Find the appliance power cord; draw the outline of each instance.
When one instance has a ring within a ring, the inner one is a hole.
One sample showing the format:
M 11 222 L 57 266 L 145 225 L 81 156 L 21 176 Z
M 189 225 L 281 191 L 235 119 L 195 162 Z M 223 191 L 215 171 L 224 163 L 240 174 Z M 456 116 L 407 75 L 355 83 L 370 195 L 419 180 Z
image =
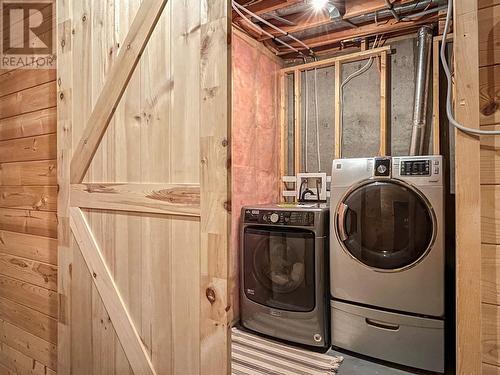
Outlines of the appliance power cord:
M 442 42 L 440 52 L 440 57 L 443 68 L 448 82 L 447 89 L 446 112 L 450 123 L 456 128 L 466 133 L 477 135 L 500 135 L 500 131 L 495 131 L 481 130 L 467 127 L 457 122 L 453 115 L 452 106 L 452 100 L 451 96 L 452 90 L 452 75 L 446 59 L 446 40 L 448 32 L 453 9 L 453 0 L 448 0 L 448 6 L 445 26 L 442 38 Z

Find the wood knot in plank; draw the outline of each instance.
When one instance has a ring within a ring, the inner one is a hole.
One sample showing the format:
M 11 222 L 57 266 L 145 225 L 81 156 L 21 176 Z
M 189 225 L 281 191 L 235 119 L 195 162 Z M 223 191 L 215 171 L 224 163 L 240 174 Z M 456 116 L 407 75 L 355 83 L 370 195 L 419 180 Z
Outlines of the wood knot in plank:
M 209 287 L 209 288 L 206 289 L 206 296 L 209 302 L 213 305 L 216 301 L 216 294 L 214 289 Z
M 491 100 L 481 108 L 481 113 L 485 116 L 490 116 L 492 115 L 499 110 L 500 104 L 495 101 L 493 99 Z
M 15 266 L 23 268 L 27 268 L 28 266 L 29 265 L 25 262 L 19 259 L 11 259 L 10 262 L 12 264 Z

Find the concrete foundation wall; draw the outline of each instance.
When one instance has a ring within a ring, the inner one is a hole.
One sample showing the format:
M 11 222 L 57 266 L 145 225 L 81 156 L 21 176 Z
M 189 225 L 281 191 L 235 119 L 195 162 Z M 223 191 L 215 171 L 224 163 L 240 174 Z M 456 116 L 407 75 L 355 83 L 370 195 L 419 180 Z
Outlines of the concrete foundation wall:
M 377 156 L 380 144 L 380 75 L 378 62 L 375 58 L 370 69 L 361 75 L 353 79 L 345 86 L 343 96 L 343 126 L 342 157 L 348 158 Z M 389 43 L 394 51 L 390 56 L 390 87 L 391 99 L 390 112 L 391 154 L 395 156 L 407 155 L 410 143 L 414 99 L 416 55 L 416 39 L 410 38 Z M 330 174 L 335 150 L 334 134 L 335 128 L 334 120 L 335 112 L 335 67 L 317 69 L 318 112 L 319 122 L 321 171 Z M 309 71 L 307 76 L 302 72 L 302 150 L 301 171 L 318 172 L 316 133 L 314 82 L 314 71 Z M 288 118 L 289 130 L 289 159 L 293 156 L 293 121 L 293 83 L 289 87 Z M 367 60 L 343 64 L 342 76 L 343 80 L 366 64 Z M 425 150 L 429 153 L 430 141 L 430 125 Z M 308 113 L 307 130 L 307 144 L 306 141 L 306 107 Z M 429 104 L 429 125 L 432 118 L 431 108 Z M 306 93 L 308 106 L 306 106 Z M 429 103 L 432 99 L 430 94 Z

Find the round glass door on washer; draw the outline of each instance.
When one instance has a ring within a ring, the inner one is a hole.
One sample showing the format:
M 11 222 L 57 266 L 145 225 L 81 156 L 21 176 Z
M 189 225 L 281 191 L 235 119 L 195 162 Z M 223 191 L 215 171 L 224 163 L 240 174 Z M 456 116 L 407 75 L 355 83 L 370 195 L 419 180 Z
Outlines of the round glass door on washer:
M 241 322 L 244 327 L 263 334 L 297 343 L 319 347 L 328 347 L 329 341 L 328 285 L 326 267 L 328 247 L 329 211 L 327 204 L 291 207 L 267 206 L 247 207 L 242 210 L 243 221 L 241 231 Z
M 330 269 L 332 344 L 351 351 L 420 369 L 442 372 L 444 367 L 444 308 L 445 278 L 442 161 L 441 156 L 419 156 L 415 157 L 351 159 L 334 160 L 332 169 L 331 202 Z

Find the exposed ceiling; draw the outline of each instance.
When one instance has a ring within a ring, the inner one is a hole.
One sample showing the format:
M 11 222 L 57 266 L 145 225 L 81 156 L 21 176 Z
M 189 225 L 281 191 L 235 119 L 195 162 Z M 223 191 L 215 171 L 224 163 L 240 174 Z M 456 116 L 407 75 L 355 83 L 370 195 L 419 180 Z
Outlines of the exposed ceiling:
M 359 45 L 368 39 L 382 34 L 388 37 L 410 33 L 423 24 L 435 24 L 439 21 L 440 11 L 446 6 L 447 0 L 329 0 L 330 8 L 317 11 L 312 5 L 312 0 L 234 0 L 240 5 L 298 39 L 319 55 L 323 53 Z M 279 43 L 274 36 L 307 55 L 311 53 L 305 47 L 293 39 L 243 12 L 244 15 L 250 19 L 251 23 L 245 20 L 233 10 L 233 23 L 261 42 L 278 55 L 284 58 L 292 58 L 300 55 Z

